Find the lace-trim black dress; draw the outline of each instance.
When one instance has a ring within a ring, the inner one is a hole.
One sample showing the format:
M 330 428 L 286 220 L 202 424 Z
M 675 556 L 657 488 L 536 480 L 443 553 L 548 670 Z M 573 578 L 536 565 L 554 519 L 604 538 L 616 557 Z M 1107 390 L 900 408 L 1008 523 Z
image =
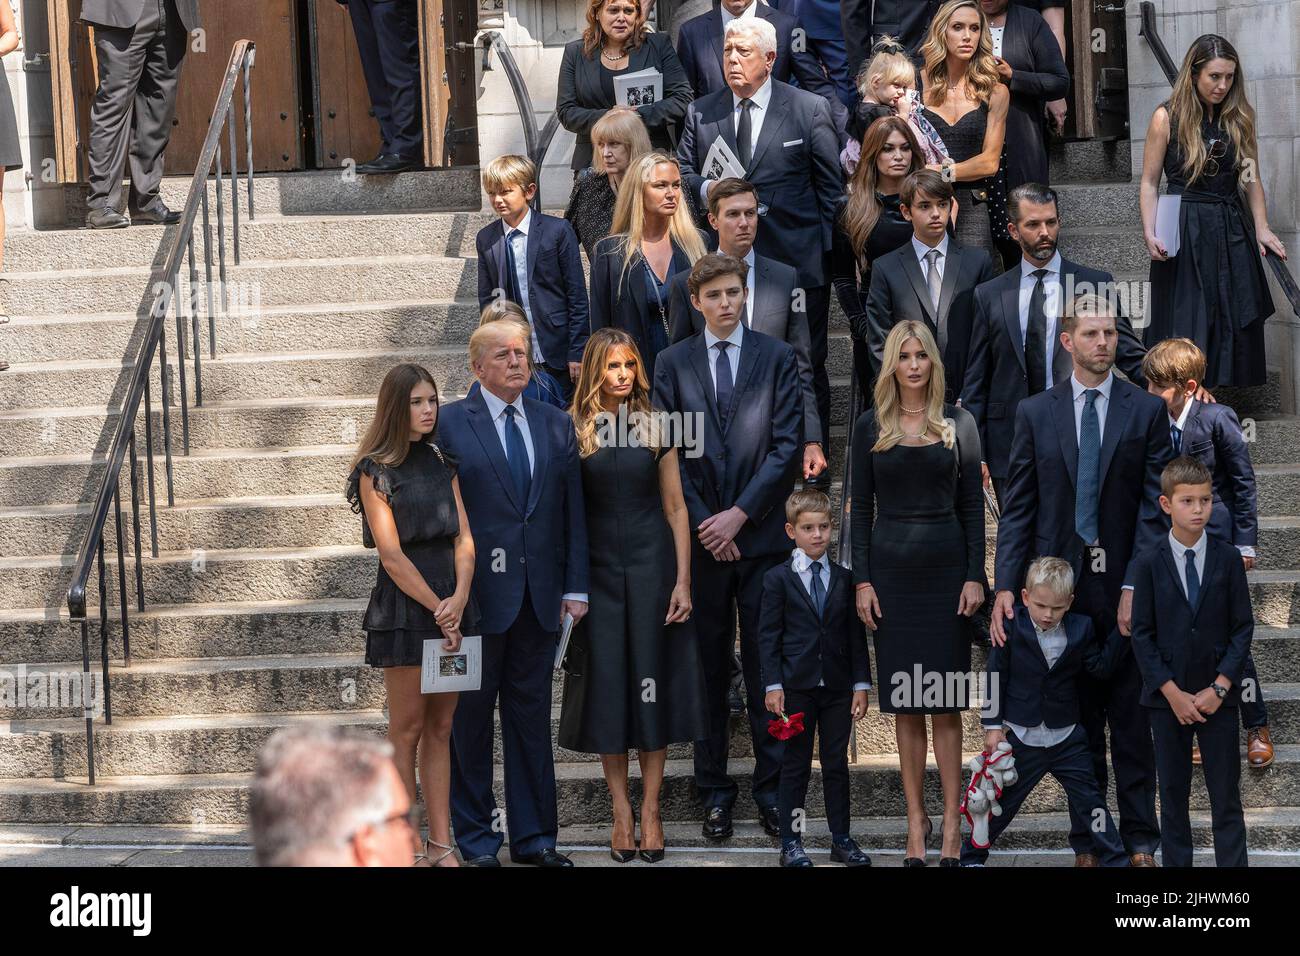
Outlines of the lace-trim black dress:
M 412 441 L 407 458 L 398 466 L 385 466 L 363 458 L 348 478 L 346 494 L 354 512 L 363 515 L 363 544 L 369 548 L 375 547 L 360 495 L 362 474 L 374 479 L 376 489 L 389 500 L 404 555 L 416 566 L 434 593 L 443 598 L 454 592 L 456 584 L 454 549 L 459 527 L 459 513 L 451 483 L 455 474 L 454 463 L 433 444 Z M 420 666 L 424 640 L 443 638 L 432 612 L 406 595 L 390 577 L 381 562 L 362 625 L 367 634 L 366 663 L 375 667 Z M 462 634 L 478 633 L 479 611 L 472 593 L 462 616 Z

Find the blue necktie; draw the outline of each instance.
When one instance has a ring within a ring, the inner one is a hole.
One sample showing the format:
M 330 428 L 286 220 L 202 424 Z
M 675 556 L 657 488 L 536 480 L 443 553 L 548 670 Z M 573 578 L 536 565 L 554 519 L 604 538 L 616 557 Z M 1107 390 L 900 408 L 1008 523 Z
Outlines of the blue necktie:
M 1099 539 L 1098 513 L 1100 450 L 1100 424 L 1095 402 L 1100 393 L 1095 389 L 1089 389 L 1085 391 L 1086 401 L 1081 420 L 1078 457 L 1078 469 L 1076 493 L 1076 531 L 1089 547 Z
M 715 363 L 715 387 L 719 419 L 721 423 L 725 427 L 733 393 L 733 380 L 730 363 L 727 357 L 726 352 L 731 343 L 724 341 L 720 341 L 714 344 L 718 351 Z
M 521 503 L 527 506 L 531 481 L 531 475 L 527 449 L 520 429 L 515 419 L 517 412 L 514 406 L 509 405 L 504 409 L 506 416 L 505 429 L 505 447 L 509 469 Z
M 506 290 L 511 300 L 522 306 L 522 291 L 519 286 L 517 264 L 514 252 L 514 239 L 524 234 L 519 229 L 511 229 L 506 236 L 506 257 L 508 274 L 506 284 Z
M 1176 425 L 1172 425 L 1170 431 L 1173 448 L 1176 455 L 1181 454 L 1181 445 L 1182 429 Z
M 1195 564 L 1195 549 L 1185 549 L 1187 597 L 1190 606 L 1195 609 L 1198 601 L 1200 584 Z
M 824 617 L 825 592 L 821 576 L 822 565 L 820 561 L 814 561 L 810 564 L 811 578 L 811 597 L 819 618 Z

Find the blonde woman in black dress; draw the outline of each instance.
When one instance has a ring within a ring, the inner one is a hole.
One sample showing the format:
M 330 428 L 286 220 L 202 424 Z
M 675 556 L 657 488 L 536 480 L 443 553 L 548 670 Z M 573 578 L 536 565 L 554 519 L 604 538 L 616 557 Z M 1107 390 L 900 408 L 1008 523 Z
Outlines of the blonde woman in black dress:
M 972 705 L 970 618 L 983 602 L 986 590 L 984 513 L 978 428 L 969 411 L 945 403 L 944 370 L 932 332 L 925 323 L 909 319 L 893 327 L 883 349 L 883 366 L 875 387 L 874 406 L 856 421 L 853 439 L 851 522 L 853 571 L 859 616 L 872 632 L 880 711 L 894 715 L 908 825 L 905 866 L 925 866 L 925 847 L 931 828 L 924 801 L 928 714 L 933 728 L 933 747 L 943 790 L 943 836 L 940 866 L 957 866 L 961 841 L 959 806 L 962 790 L 962 711 Z
M 450 740 L 457 693 L 421 694 L 421 664 L 424 641 L 439 638 L 447 650 L 457 650 L 465 632 L 477 633 L 478 613 L 470 592 L 476 553 L 462 502 L 454 462 L 431 441 L 438 417 L 438 391 L 431 374 L 421 366 L 405 363 L 390 370 L 380 388 L 376 412 L 356 454 L 346 493 L 354 511 L 363 515 L 363 544 L 378 549 L 380 565 L 362 625 L 366 632 L 366 664 L 384 669 L 389 718 L 388 738 L 395 748 L 394 760 L 411 799 L 416 800 L 416 763 L 430 826 L 425 855 L 432 865 L 458 866 L 450 840 Z

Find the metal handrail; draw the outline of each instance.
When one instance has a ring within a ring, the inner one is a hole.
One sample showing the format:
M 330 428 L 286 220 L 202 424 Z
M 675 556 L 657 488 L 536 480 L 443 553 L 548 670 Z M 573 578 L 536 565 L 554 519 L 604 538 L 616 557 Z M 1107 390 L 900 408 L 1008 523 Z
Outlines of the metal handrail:
M 1159 33 L 1154 5 L 1147 0 L 1139 4 L 1141 24 L 1139 34 L 1147 43 L 1171 86 L 1176 82 L 1178 71 Z M 1278 283 L 1295 314 L 1300 318 L 1300 288 L 1286 267 L 1285 262 L 1271 250 L 1266 249 L 1264 258 L 1271 268 Z
M 164 234 L 158 251 L 167 253 L 150 274 L 146 295 L 152 298 L 147 325 L 133 365 L 116 428 L 105 459 L 105 469 L 75 563 L 67 596 L 70 621 L 81 628 L 83 659 L 83 711 L 86 722 L 88 783 L 95 783 L 93 703 L 85 694 L 90 685 L 89 622 L 86 616 L 86 591 L 94 560 L 98 557 L 99 608 L 105 723 L 111 724 L 111 697 L 109 692 L 108 599 L 104 553 L 104 526 L 112 507 L 116 531 L 117 571 L 124 665 L 130 666 L 129 626 L 121 493 L 121 471 L 128 455 L 133 517 L 136 604 L 141 613 L 145 608 L 143 581 L 136 418 L 144 401 L 145 450 L 152 557 L 158 557 L 150 374 L 156 352 L 159 358 L 167 504 L 174 505 L 171 435 L 171 385 L 166 346 L 166 321 L 174 305 L 184 455 L 189 455 L 189 406 L 186 379 L 186 317 L 192 332 L 195 405 L 202 406 L 202 376 L 198 302 L 199 286 L 193 229 L 200 210 L 209 320 L 209 358 L 216 355 L 216 327 L 212 289 L 212 254 L 207 189 L 215 161 L 220 305 L 226 305 L 226 260 L 223 219 L 223 168 L 220 142 L 223 122 L 229 129 L 233 253 L 236 266 L 240 262 L 238 172 L 235 118 L 232 108 L 235 86 L 242 74 L 247 166 L 248 220 L 254 219 L 253 146 L 250 80 L 256 47 L 251 40 L 235 42 L 213 110 L 179 224 Z M 179 291 L 180 270 L 188 253 L 189 314 L 182 308 Z
M 541 208 L 541 180 L 544 158 L 560 125 L 557 112 L 550 114 L 544 126 L 539 130 L 531 97 L 508 43 L 498 31 L 485 31 L 480 38 L 483 49 L 482 69 L 486 72 L 491 70 L 490 55 L 494 49 L 497 53 L 516 101 L 525 138 L 525 152 L 537 169 L 538 188 L 533 205 L 538 212 Z

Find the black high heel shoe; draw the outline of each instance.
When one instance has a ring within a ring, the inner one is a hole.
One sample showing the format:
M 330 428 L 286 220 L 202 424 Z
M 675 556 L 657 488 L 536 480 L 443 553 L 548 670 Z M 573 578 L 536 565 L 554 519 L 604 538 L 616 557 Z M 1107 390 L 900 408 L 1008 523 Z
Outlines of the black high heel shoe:
M 920 858 L 914 857 L 905 857 L 902 865 L 905 867 L 923 867 L 927 865 L 926 861 L 924 857 Z M 933 824 L 928 815 L 925 819 L 925 830 L 924 845 L 928 848 L 933 832 Z
M 943 867 L 960 867 L 960 861 L 959 857 L 949 857 L 941 856 L 938 866 Z M 939 840 L 942 841 L 943 835 L 943 825 L 941 820 L 939 831 Z
M 616 862 L 622 864 L 628 863 L 637 857 L 639 844 L 639 840 L 634 840 L 635 847 L 629 849 L 623 849 L 617 848 L 612 845 L 612 828 L 611 830 L 611 839 L 610 856 Z M 637 819 L 634 811 L 632 823 L 632 829 L 635 836 L 637 824 Z
M 665 854 L 666 836 L 662 847 L 650 849 L 640 849 L 638 855 L 644 862 L 651 863 L 656 863 L 662 861 Z M 660 826 L 661 834 L 663 828 L 662 819 L 660 817 Z M 638 845 L 640 848 L 642 840 L 638 839 Z

